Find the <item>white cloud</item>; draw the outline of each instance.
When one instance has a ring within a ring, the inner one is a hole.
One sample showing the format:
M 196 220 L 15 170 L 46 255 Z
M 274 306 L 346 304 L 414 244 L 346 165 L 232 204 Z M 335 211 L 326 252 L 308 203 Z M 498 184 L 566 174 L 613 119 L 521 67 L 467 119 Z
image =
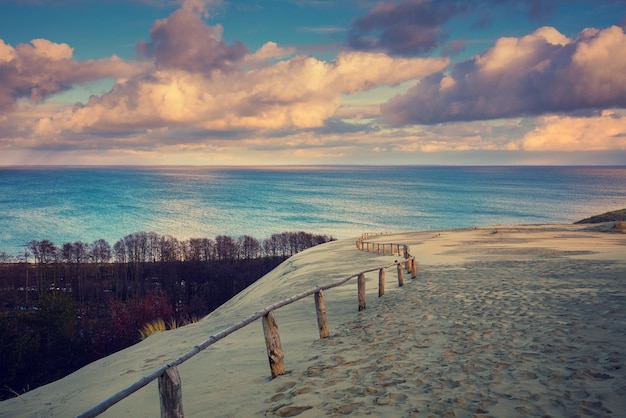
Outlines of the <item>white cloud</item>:
M 43 135 L 46 130 L 57 134 L 65 130 L 77 131 L 88 130 L 107 131 L 184 126 L 212 130 L 308 128 L 323 126 L 325 120 L 333 115 L 341 105 L 341 95 L 371 89 L 383 84 L 394 84 L 440 70 L 448 64 L 446 59 L 395 59 L 383 54 L 354 52 L 339 55 L 335 61 L 329 63 L 311 57 L 299 56 L 264 67 L 245 71 L 214 71 L 207 75 L 201 73 L 168 68 L 137 76 L 115 86 L 112 91 L 100 97 L 92 97 L 87 104 L 70 109 L 48 120 L 39 121 L 38 132 Z
M 69 45 L 62 43 L 56 43 L 43 39 L 35 39 L 27 44 L 19 44 L 14 48 L 0 39 L 0 111 L 12 111 L 20 98 L 29 98 L 35 100 L 41 100 L 55 93 L 68 90 L 75 85 L 109 77 L 119 78 L 128 77 L 142 70 L 143 65 L 129 64 L 115 56 L 105 59 L 80 62 L 72 58 L 73 50 Z
M 613 26 L 603 30 L 585 30 L 574 40 L 568 39 L 553 28 L 545 27 L 521 38 L 501 38 L 486 52 L 451 68 L 446 75 L 440 73 L 425 78 L 405 93 L 390 100 L 381 107 L 383 116 L 393 125 L 421 124 L 492 119 L 536 115 L 585 109 L 603 109 L 615 107 L 626 108 L 626 35 L 621 27 Z

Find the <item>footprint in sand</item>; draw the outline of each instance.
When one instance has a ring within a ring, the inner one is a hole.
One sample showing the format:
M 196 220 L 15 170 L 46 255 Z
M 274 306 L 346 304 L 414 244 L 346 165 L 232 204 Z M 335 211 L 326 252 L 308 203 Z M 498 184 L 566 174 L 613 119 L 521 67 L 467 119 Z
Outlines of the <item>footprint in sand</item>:
M 308 410 L 313 408 L 310 406 L 285 406 L 273 411 L 272 412 L 276 415 L 282 417 L 293 417 L 299 415 Z
M 336 407 L 331 410 L 333 413 L 346 415 L 350 414 L 356 409 L 361 406 L 363 406 L 363 402 L 358 402 L 354 403 L 351 403 L 343 405 Z
M 403 394 L 393 393 L 387 393 L 383 395 L 378 397 L 374 401 L 375 404 L 380 405 L 400 405 L 406 402 L 408 396 Z

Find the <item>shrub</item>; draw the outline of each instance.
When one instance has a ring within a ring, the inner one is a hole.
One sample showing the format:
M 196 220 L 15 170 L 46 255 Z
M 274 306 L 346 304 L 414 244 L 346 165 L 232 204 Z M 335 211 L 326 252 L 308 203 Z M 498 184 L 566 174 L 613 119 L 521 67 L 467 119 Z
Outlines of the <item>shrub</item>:
M 162 330 L 165 330 L 165 321 L 171 321 L 173 317 L 173 310 L 165 294 L 158 292 L 150 292 L 145 297 L 131 299 L 125 302 L 111 298 L 108 303 L 108 318 L 100 324 L 99 330 L 94 335 L 94 346 L 98 347 L 102 355 L 107 355 L 132 345 L 142 340 L 142 331 L 152 323 L 159 321 L 163 322 Z

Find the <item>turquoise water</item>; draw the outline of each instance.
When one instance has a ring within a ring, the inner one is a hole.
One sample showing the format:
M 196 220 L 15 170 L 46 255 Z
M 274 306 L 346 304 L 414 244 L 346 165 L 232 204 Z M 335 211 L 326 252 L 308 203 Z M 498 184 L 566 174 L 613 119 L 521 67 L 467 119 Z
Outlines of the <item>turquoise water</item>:
M 27 241 L 48 239 L 58 245 L 79 240 L 90 242 L 104 237 L 111 245 L 131 232 L 150 231 L 179 238 L 250 235 L 261 240 L 279 232 L 299 230 L 342 238 L 356 237 L 363 232 L 439 229 L 508 223 L 558 223 L 575 221 L 595 214 L 626 207 L 626 167 L 409 167 L 327 166 L 313 167 L 198 168 L 194 167 L 78 167 L 0 168 L 0 250 L 13 255 L 21 254 Z

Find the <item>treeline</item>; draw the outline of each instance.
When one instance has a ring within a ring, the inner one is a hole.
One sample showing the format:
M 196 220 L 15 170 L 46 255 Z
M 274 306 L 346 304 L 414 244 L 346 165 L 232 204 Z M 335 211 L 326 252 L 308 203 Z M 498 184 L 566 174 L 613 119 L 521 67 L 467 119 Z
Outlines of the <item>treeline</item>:
M 272 258 L 286 258 L 305 249 L 334 239 L 325 235 L 316 235 L 300 231 L 279 233 L 261 241 L 247 235 L 236 238 L 223 235 L 214 238 L 192 238 L 181 241 L 174 237 L 150 232 L 136 232 L 123 237 L 112 246 L 103 238 L 90 243 L 78 241 L 73 243 L 68 242 L 58 246 L 49 240 L 31 241 L 26 245 L 24 255 L 13 258 L 4 252 L 0 253 L 0 260 L 4 265 L 0 277 L 2 290 L 19 290 L 28 289 L 23 302 L 25 307 L 29 307 L 28 295 L 32 292 L 39 296 L 50 290 L 58 290 L 71 293 L 78 302 L 99 301 L 103 292 L 112 291 L 117 299 L 122 299 L 145 294 L 147 278 L 166 278 L 170 281 L 180 276 L 181 271 L 196 277 L 200 272 L 194 271 L 205 263 L 243 261 Z
M 260 241 L 250 236 L 179 239 L 151 232 L 137 232 L 126 236 L 112 245 L 102 239 L 89 243 L 79 241 L 58 246 L 49 240 L 32 241 L 27 244 L 23 255 L 16 258 L 0 251 L 0 399 L 5 399 L 62 377 L 90 362 L 140 341 L 140 330 L 152 321 L 162 320 L 171 328 L 207 314 L 274 268 L 288 257 L 310 247 L 333 240 L 332 237 L 301 232 L 284 232 Z

